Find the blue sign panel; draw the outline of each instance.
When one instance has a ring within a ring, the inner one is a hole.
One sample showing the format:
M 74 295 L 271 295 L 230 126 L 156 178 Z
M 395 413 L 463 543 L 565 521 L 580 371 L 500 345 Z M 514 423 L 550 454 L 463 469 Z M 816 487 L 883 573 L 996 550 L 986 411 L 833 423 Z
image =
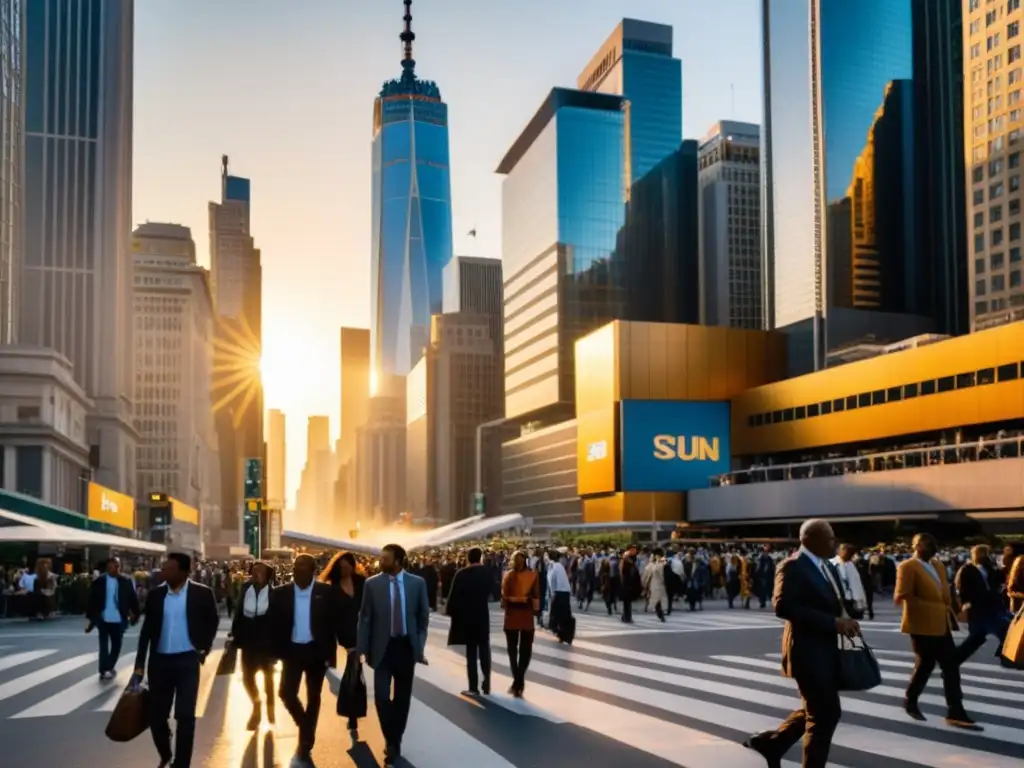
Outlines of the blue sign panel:
M 709 487 L 710 477 L 730 472 L 730 410 L 728 402 L 629 400 L 621 402 L 621 491 L 636 491 L 679 492 Z

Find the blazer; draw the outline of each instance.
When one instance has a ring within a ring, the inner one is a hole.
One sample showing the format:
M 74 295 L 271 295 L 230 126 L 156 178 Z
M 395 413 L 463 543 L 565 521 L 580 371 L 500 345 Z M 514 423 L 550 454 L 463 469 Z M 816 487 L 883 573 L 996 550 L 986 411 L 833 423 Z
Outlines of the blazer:
M 131 615 L 136 622 L 141 612 L 138 598 L 132 579 L 118 573 L 118 595 L 117 604 L 122 624 L 127 624 Z M 90 624 L 95 625 L 104 622 L 103 616 L 106 606 L 107 573 L 93 580 L 90 586 L 86 616 Z
M 352 576 L 354 594 L 350 596 L 342 590 L 340 584 L 331 584 L 332 588 L 336 590 L 339 626 L 339 644 L 346 649 L 352 649 L 356 647 L 357 641 L 359 612 L 361 608 L 366 577 L 355 572 Z
M 357 654 L 365 656 L 370 667 L 375 668 L 383 660 L 391 635 L 391 600 L 389 575 L 381 573 L 369 578 L 364 585 L 363 601 L 359 616 Z M 405 618 L 407 634 L 413 646 L 414 658 L 418 661 L 424 661 L 430 610 L 426 585 L 422 578 L 405 571 L 403 577 L 405 593 Z
M 493 591 L 493 576 L 489 567 L 481 565 L 472 565 L 457 572 L 445 608 L 446 615 L 452 617 L 448 637 L 448 645 L 488 644 L 490 636 L 490 616 L 489 601 Z
M 944 566 L 937 558 L 930 561 L 937 574 L 939 582 L 932 576 L 918 558 L 912 557 L 900 563 L 897 569 L 894 600 L 902 605 L 901 632 L 912 635 L 941 636 L 957 628 L 954 613 L 952 598 Z
M 249 617 L 245 615 L 244 606 L 244 598 L 249 589 L 253 584 L 252 580 L 246 580 L 243 585 L 237 601 L 231 627 L 231 634 L 234 646 L 240 649 L 244 649 L 259 654 L 272 655 L 272 629 L 273 615 L 269 605 L 269 601 L 273 596 L 274 587 L 270 584 L 265 585 L 264 589 L 269 591 L 268 597 L 268 609 L 265 614 L 257 617 Z
M 800 684 L 826 690 L 834 690 L 838 687 L 839 643 L 835 622 L 843 615 L 844 604 L 810 558 L 801 552 L 783 562 L 776 572 L 773 601 L 775 614 L 786 622 L 782 638 L 782 676 L 795 678 Z M 828 559 L 821 561 L 829 568 L 837 588 L 842 589 L 839 576 Z
M 955 584 L 960 605 L 969 604 L 968 612 L 971 619 L 978 619 L 999 614 L 1004 611 L 1002 596 L 1003 574 L 989 562 L 986 566 L 987 574 L 987 582 L 980 569 L 973 563 L 965 563 L 956 573 Z
M 212 589 L 189 579 L 187 588 L 186 607 L 189 638 L 203 662 L 212 647 L 218 631 L 220 616 Z M 145 668 L 147 657 L 157 653 L 162 629 L 164 601 L 169 589 L 167 584 L 163 584 L 150 592 L 147 598 L 143 623 L 139 638 L 135 667 L 140 670 Z
M 337 667 L 337 649 L 339 641 L 339 614 L 337 604 L 337 589 L 328 584 L 314 580 L 312 587 L 310 614 L 310 628 L 317 656 L 329 667 Z M 290 658 L 291 642 L 295 611 L 295 583 L 275 587 L 270 599 L 272 653 L 276 658 L 284 660 Z

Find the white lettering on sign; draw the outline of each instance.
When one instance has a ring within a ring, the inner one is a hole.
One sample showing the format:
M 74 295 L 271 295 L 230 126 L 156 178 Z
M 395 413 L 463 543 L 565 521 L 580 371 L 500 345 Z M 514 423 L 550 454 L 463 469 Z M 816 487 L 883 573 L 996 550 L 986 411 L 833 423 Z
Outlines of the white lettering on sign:
M 118 513 L 118 507 L 115 501 L 107 497 L 105 493 L 101 495 L 101 510 L 104 512 L 109 512 L 115 515 Z
M 589 445 L 587 451 L 587 461 L 591 462 L 603 460 L 607 457 L 607 441 L 599 441 Z

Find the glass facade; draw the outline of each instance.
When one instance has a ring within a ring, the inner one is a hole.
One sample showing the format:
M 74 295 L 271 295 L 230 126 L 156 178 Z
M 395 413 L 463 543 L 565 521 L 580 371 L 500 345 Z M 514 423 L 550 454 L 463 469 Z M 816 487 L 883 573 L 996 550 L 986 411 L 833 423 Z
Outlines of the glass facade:
M 429 340 L 430 316 L 442 312 L 442 271 L 452 256 L 451 202 L 447 108 L 435 83 L 415 79 L 410 72 L 401 79 L 386 83 L 375 103 L 372 182 L 372 304 L 371 350 L 374 381 L 383 381 L 385 377 L 406 375 L 420 358 Z
M 624 294 L 612 268 L 617 242 L 625 216 L 625 102 L 619 97 L 555 88 L 498 169 L 506 175 L 503 187 L 503 245 L 506 415 L 512 416 L 573 401 L 573 346 L 576 339 L 620 314 Z
M 678 149 L 682 135 L 682 63 L 673 57 L 673 31 L 671 26 L 624 18 L 578 79 L 578 87 L 583 90 L 621 96 L 627 100 L 626 117 L 629 128 L 628 134 L 627 173 L 630 182 L 638 181 L 660 162 Z
M 613 271 L 623 294 L 622 318 L 637 321 L 696 324 L 700 322 L 700 300 L 698 154 L 697 142 L 688 140 L 632 185 L 623 227 L 619 232 Z
M 765 58 L 765 158 L 771 223 L 766 229 L 765 247 L 773 283 L 772 324 L 780 328 L 811 319 L 815 324 L 815 360 L 821 365 L 827 348 L 850 340 L 839 338 L 827 319 L 831 310 L 872 311 L 879 320 L 849 323 L 854 332 L 884 337 L 901 331 L 882 315 L 935 316 L 944 312 L 934 296 L 928 276 L 936 267 L 929 249 L 934 228 L 933 201 L 924 191 L 936 164 L 951 161 L 927 152 L 931 122 L 961 120 L 952 101 L 945 99 L 939 108 L 931 89 L 924 11 L 928 4 L 907 0 L 865 0 L 853 4 L 840 0 L 764 0 L 763 7 Z

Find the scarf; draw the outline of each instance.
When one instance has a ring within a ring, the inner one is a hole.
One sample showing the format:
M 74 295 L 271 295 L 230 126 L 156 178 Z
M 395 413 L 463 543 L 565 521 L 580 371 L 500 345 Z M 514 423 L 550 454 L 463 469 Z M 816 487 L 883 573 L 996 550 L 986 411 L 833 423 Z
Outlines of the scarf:
M 265 615 L 269 607 L 269 596 L 270 590 L 268 585 L 259 591 L 255 585 L 250 585 L 244 596 L 243 607 L 243 611 L 246 618 L 253 618 Z

